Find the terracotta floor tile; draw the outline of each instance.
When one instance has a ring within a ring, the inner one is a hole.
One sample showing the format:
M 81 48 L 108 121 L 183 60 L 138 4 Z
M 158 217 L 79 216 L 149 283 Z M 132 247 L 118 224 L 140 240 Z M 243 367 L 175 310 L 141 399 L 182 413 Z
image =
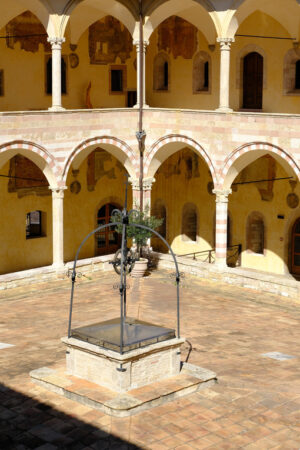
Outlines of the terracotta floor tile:
M 189 356 L 189 363 L 216 371 L 219 383 L 210 388 L 125 419 L 116 419 L 53 393 L 31 383 L 28 371 L 41 367 L 56 368 L 60 374 L 65 370 L 65 349 L 59 340 L 66 332 L 70 293 L 70 281 L 65 280 L 0 292 L 0 323 L 9 324 L 1 329 L 1 340 L 17 346 L 0 351 L 0 408 L 1 434 L 12 449 L 21 443 L 28 448 L 39 447 L 50 441 L 52 446 L 63 446 L 63 439 L 67 437 L 72 449 L 72 443 L 94 450 L 102 436 L 109 435 L 110 445 L 121 446 L 129 442 L 139 448 L 163 450 L 169 448 L 188 450 L 197 448 L 222 449 L 253 448 L 266 449 L 275 447 L 285 449 L 300 449 L 300 348 L 299 306 L 287 299 L 273 295 L 221 284 L 187 275 L 181 299 L 181 332 L 192 344 L 193 349 Z M 161 271 L 139 280 L 130 280 L 132 287 L 128 295 L 128 307 L 137 312 L 137 295 L 139 304 L 139 318 L 172 327 L 174 322 L 174 287 L 168 271 Z M 119 302 L 112 287 L 117 279 L 112 272 L 93 273 L 91 280 L 78 280 L 74 308 L 74 327 L 118 316 Z M 280 362 L 261 356 L 272 350 L 296 356 L 294 360 Z M 83 394 L 90 388 L 99 397 L 105 393 L 93 388 L 91 383 L 72 379 Z M 147 397 L 160 390 L 155 383 L 143 391 Z M 182 360 L 188 356 L 188 345 L 183 345 Z M 163 387 L 179 385 L 175 377 Z M 106 395 L 111 399 L 111 395 L 106 389 Z

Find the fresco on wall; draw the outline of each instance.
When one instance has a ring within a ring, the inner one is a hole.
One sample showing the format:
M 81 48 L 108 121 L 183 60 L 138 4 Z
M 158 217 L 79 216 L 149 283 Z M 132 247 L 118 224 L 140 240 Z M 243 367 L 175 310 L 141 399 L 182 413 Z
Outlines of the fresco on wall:
M 40 43 L 44 46 L 45 52 L 51 52 L 51 45 L 47 41 L 47 35 L 46 31 L 44 27 L 37 17 L 29 11 L 27 11 L 22 14 L 16 17 L 12 20 L 6 25 L 6 32 L 7 36 L 6 40 L 6 44 L 8 48 L 14 49 L 15 43 L 19 42 L 22 50 L 28 51 L 33 53 L 38 52 Z
M 274 181 L 269 181 L 276 178 L 276 161 L 270 155 L 266 155 L 258 159 L 242 170 L 241 174 L 236 178 L 235 182 L 246 182 L 258 180 L 270 180 L 257 183 L 254 184 L 257 188 L 263 201 L 271 201 L 274 195 L 273 190 Z
M 117 57 L 119 57 L 123 65 L 129 57 L 133 49 L 132 38 L 126 27 L 118 20 L 111 16 L 106 16 L 105 18 L 96 22 L 89 27 L 89 48 L 90 64 L 107 64 L 114 63 Z
M 157 173 L 162 175 L 167 178 L 184 173 L 187 180 L 200 177 L 199 166 L 199 156 L 193 151 L 189 149 L 184 149 L 169 157 L 167 161 L 158 169 Z
M 165 51 L 172 54 L 174 58 L 181 56 L 185 59 L 191 59 L 197 50 L 197 28 L 183 19 L 177 16 L 172 16 L 160 24 L 158 28 L 158 51 L 164 50 Z
M 100 148 L 99 147 L 88 156 L 87 181 L 87 187 L 89 191 L 94 191 L 95 187 L 98 180 L 104 177 L 107 177 L 107 179 L 115 179 L 121 175 L 125 174 L 125 170 L 121 163 L 113 156 L 106 151 Z
M 19 198 L 29 195 L 38 195 L 40 196 L 51 195 L 51 192 L 48 187 L 49 186 L 48 182 L 46 178 L 42 172 L 32 161 L 21 155 L 17 155 L 10 160 L 9 176 L 17 178 L 10 178 L 8 184 L 8 193 L 17 193 Z

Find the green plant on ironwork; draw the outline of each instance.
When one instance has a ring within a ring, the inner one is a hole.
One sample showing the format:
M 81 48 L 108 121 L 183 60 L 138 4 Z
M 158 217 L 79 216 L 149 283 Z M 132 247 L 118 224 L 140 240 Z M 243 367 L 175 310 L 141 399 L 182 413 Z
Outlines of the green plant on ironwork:
M 138 211 L 134 211 L 129 217 L 129 223 L 127 227 L 127 238 L 132 239 L 137 247 L 137 256 L 139 259 L 142 255 L 142 249 L 146 246 L 148 239 L 152 236 L 153 232 L 134 226 L 133 223 L 143 225 L 155 230 L 161 226 L 164 220 L 165 219 L 149 215 L 149 209 L 147 206 L 143 212 Z M 120 214 L 117 213 L 111 217 L 111 222 L 122 221 Z M 118 233 L 122 233 L 122 225 L 120 225 L 115 228 Z

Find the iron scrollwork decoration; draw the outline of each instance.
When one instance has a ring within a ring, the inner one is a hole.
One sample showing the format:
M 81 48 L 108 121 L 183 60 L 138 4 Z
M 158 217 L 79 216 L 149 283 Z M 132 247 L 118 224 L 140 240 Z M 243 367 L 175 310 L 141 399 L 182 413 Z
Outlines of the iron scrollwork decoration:
M 72 274 L 71 278 L 72 282 L 69 317 L 68 332 L 68 337 L 71 337 L 72 316 L 74 292 L 76 278 L 79 274 L 76 273 L 76 268 L 80 252 L 87 240 L 96 233 L 107 228 L 121 227 L 122 231 L 122 241 L 120 255 L 120 261 L 114 264 L 118 269 L 120 273 L 120 285 L 119 283 L 120 301 L 120 353 L 123 354 L 124 334 L 124 319 L 126 319 L 126 292 L 128 288 L 126 281 L 126 275 L 130 272 L 130 268 L 134 263 L 133 258 L 128 255 L 127 240 L 127 228 L 129 225 L 129 219 L 131 215 L 138 214 L 138 211 L 134 210 L 127 211 L 127 200 L 128 178 L 127 179 L 126 186 L 125 205 L 122 211 L 115 209 L 112 213 L 112 217 L 118 217 L 118 220 L 105 225 L 101 225 L 89 233 L 83 240 L 77 250 L 73 266 Z M 179 288 L 181 275 L 179 271 L 178 265 L 175 254 L 165 239 L 156 231 L 147 226 L 139 224 L 134 222 L 130 222 L 130 227 L 140 228 L 152 233 L 162 240 L 167 247 L 171 254 L 175 265 L 175 273 L 177 300 L 177 338 L 180 338 L 180 303 Z

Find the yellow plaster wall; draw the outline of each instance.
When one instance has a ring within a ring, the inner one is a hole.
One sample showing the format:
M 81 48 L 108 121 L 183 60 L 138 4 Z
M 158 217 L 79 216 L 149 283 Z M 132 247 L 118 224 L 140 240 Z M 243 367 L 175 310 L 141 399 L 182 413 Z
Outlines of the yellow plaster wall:
M 116 178 L 112 179 L 104 176 L 97 181 L 94 191 L 88 191 L 87 186 L 87 159 L 81 164 L 79 173 L 76 178 L 81 184 L 81 190 L 79 194 L 72 193 L 69 188 L 71 184 L 75 179 L 70 171 L 68 176 L 67 183 L 68 188 L 65 193 L 64 204 L 64 243 L 65 261 L 72 261 L 79 246 L 82 241 L 87 234 L 96 228 L 97 224 L 97 212 L 105 203 L 116 203 L 123 207 L 125 195 L 125 175 L 117 167 L 115 170 Z M 80 255 L 80 259 L 92 257 L 96 255 L 96 249 L 95 238 L 91 237 L 84 246 Z M 129 185 L 128 200 L 128 207 L 131 208 L 132 202 L 132 192 Z M 115 166 L 116 159 L 112 156 L 112 162 L 107 162 L 107 167 L 110 169 Z
M 52 264 L 52 196 L 40 196 L 32 195 L 18 198 L 17 193 L 7 193 L 8 179 L 0 177 L 0 234 L 1 238 L 0 255 L 0 274 L 19 271 Z M 46 236 L 32 239 L 26 239 L 26 217 L 27 213 L 36 210 L 40 210 L 46 214 L 46 222 L 45 226 Z M 0 174 L 8 174 L 9 170 L 9 162 L 0 169 Z
M 153 66 L 155 57 L 158 52 L 157 46 L 158 36 L 158 32 L 156 29 L 151 36 L 149 45 L 147 49 L 146 64 L 146 100 L 149 105 L 153 107 L 179 108 L 213 110 L 218 107 L 218 96 L 219 90 L 218 86 L 219 70 L 219 57 L 216 52 L 211 52 L 208 47 L 208 43 L 203 35 L 200 31 L 197 33 L 198 47 L 197 51 L 205 51 L 211 58 L 210 75 L 211 88 L 210 92 L 193 93 L 193 85 L 192 81 L 193 71 L 193 59 L 185 59 L 180 56 L 174 59 L 171 52 L 169 55 L 170 64 L 169 71 L 169 90 L 160 92 L 153 90 Z
M 51 95 L 46 95 L 46 55 L 52 55 L 44 51 L 44 46 L 40 44 L 38 52 L 34 53 L 20 49 L 20 43 L 16 43 L 14 49 L 7 48 L 5 39 L 0 39 L 0 50 L 1 58 L 0 69 L 4 69 L 4 96 L 0 97 L 0 111 L 45 110 L 51 106 Z M 88 30 L 86 30 L 80 38 L 75 52 L 79 57 L 79 65 L 75 68 L 70 67 L 68 56 L 72 53 L 70 49 L 69 32 L 66 33 L 66 41 L 62 47 L 62 55 L 67 56 L 67 94 L 62 95 L 62 103 L 65 108 L 72 109 L 86 108 L 86 90 L 91 80 L 92 86 L 90 94 L 93 108 L 103 108 L 126 107 L 127 98 L 126 93 L 114 94 L 109 93 L 109 65 L 90 65 L 88 42 Z M 127 90 L 136 90 L 136 71 L 134 67 L 134 61 L 137 57 L 134 45 L 131 57 L 126 61 L 127 71 Z M 5 36 L 7 30 L 3 27 L 0 31 L 0 36 Z M 112 65 L 118 65 L 122 62 L 118 57 Z
M 249 45 L 254 45 L 259 47 L 265 52 L 264 65 L 264 71 L 266 71 L 266 84 L 263 90 L 263 112 L 300 113 L 300 94 L 295 94 L 283 95 L 283 88 L 284 59 L 287 52 L 293 48 L 293 41 L 287 40 L 241 37 L 236 36 L 231 48 L 230 93 L 230 105 L 235 110 L 239 110 L 242 106 L 242 87 L 243 74 L 241 69 L 240 74 L 241 85 L 238 84 L 237 76 L 241 63 L 240 52 Z M 286 29 L 276 20 L 260 11 L 256 11 L 248 17 L 244 21 L 237 30 L 237 34 L 263 36 L 291 37 Z M 255 49 L 250 51 L 256 51 Z
M 157 199 L 161 199 L 165 205 L 167 218 L 166 223 L 166 239 L 176 254 L 185 254 L 193 252 L 211 249 L 213 247 L 214 235 L 215 196 L 208 193 L 207 185 L 211 180 L 210 172 L 207 165 L 201 158 L 198 158 L 200 178 L 186 179 L 186 169 L 184 160 L 180 165 L 180 174 L 176 174 L 166 178 L 160 170 L 155 174 L 156 181 L 153 185 L 152 190 L 151 201 L 152 207 Z M 194 203 L 198 209 L 198 223 L 197 242 L 192 241 L 188 242 L 183 240 L 181 233 L 182 212 L 184 205 L 188 202 Z M 168 165 L 175 165 L 179 153 L 175 153 L 166 160 L 161 167 L 162 169 Z M 153 241 L 155 247 L 155 238 Z
M 273 187 L 274 196 L 272 201 L 263 201 L 255 184 L 247 184 L 238 186 L 237 192 L 233 192 L 229 197 L 229 210 L 232 220 L 232 244 L 242 244 L 242 266 L 262 271 L 266 271 L 272 273 L 283 274 L 289 272 L 290 245 L 291 235 L 291 228 L 297 216 L 300 217 L 300 207 L 293 209 L 289 208 L 286 201 L 287 196 L 292 190 L 288 180 L 283 180 L 279 181 L 275 181 Z M 246 249 L 246 229 L 247 219 L 250 213 L 255 211 L 261 213 L 264 218 L 265 230 L 265 249 L 264 254 L 256 254 Z M 276 162 L 276 178 L 284 177 L 288 176 L 282 167 Z M 295 192 L 300 198 L 300 187 L 298 182 Z M 284 215 L 284 219 L 278 219 L 276 215 Z M 291 224 L 287 227 L 292 215 L 294 218 Z

